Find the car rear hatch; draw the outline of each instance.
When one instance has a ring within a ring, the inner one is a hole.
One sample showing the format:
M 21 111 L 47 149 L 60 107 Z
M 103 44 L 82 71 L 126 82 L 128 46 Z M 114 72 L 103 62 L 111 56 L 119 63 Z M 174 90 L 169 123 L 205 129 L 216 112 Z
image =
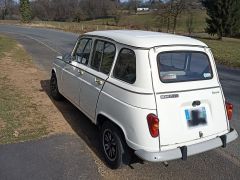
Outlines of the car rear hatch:
M 176 51 L 168 47 L 166 52 L 162 47 L 158 52 L 151 56 L 152 64 L 153 67 L 157 67 L 157 71 L 153 71 L 154 88 L 156 93 L 157 111 L 159 120 L 160 142 L 161 148 L 173 146 L 178 147 L 178 145 L 191 142 L 195 140 L 204 139 L 208 137 L 215 137 L 228 130 L 228 122 L 226 118 L 224 99 L 213 61 L 211 58 L 210 50 L 195 47 L 190 49 L 185 47 Z

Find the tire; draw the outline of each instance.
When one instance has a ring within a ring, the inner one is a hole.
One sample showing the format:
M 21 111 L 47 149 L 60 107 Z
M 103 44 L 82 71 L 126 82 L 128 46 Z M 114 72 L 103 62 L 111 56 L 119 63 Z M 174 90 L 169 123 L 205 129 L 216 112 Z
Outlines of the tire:
M 59 101 L 63 99 L 63 97 L 60 93 L 58 89 L 57 77 L 56 77 L 55 73 L 52 73 L 52 75 L 50 81 L 50 93 L 54 100 L 55 100 Z
M 112 169 L 116 169 L 120 168 L 124 165 L 129 165 L 131 160 L 131 156 L 130 149 L 127 145 L 121 132 L 118 127 L 117 127 L 109 121 L 105 121 L 101 128 L 101 133 L 100 138 L 101 148 L 106 162 L 108 166 Z

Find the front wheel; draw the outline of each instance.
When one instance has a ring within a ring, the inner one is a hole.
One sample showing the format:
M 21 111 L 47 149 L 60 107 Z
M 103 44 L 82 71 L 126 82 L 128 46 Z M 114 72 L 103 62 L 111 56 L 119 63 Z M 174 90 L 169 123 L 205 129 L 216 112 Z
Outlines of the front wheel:
M 130 150 L 126 143 L 120 130 L 113 124 L 107 121 L 102 125 L 101 132 L 101 145 L 104 156 L 107 164 L 110 168 L 115 169 L 120 168 L 123 164 L 127 165 L 129 164 L 131 159 Z
M 58 89 L 57 77 L 56 77 L 55 73 L 53 73 L 50 80 L 50 93 L 53 98 L 58 101 L 62 100 L 62 98 L 63 98 Z

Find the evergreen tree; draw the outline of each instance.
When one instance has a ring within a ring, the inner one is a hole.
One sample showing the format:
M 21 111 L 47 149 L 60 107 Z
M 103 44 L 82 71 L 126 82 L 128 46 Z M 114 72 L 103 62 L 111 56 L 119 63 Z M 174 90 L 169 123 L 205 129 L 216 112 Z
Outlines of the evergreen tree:
M 206 18 L 207 28 L 205 29 L 208 34 L 213 35 L 217 34 L 217 35 L 220 40 L 224 36 L 232 36 L 236 34 L 238 23 L 238 13 L 239 9 L 236 4 L 239 4 L 238 0 L 202 0 L 202 3 L 204 7 L 206 7 L 208 18 Z
M 29 0 L 20 0 L 20 8 L 21 18 L 22 22 L 27 23 L 31 21 L 32 15 L 30 4 Z
M 237 1 L 237 3 L 236 10 L 237 8 L 236 16 L 237 20 L 236 27 L 236 36 L 237 34 L 239 38 L 240 36 L 240 1 Z

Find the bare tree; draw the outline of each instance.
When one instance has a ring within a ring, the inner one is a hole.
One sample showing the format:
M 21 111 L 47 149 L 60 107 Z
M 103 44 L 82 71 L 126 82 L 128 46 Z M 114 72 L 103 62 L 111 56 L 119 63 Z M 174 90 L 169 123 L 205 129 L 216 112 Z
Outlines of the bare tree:
M 128 3 L 128 7 L 129 11 L 133 11 L 132 10 L 136 13 L 137 13 L 137 11 L 139 0 L 129 0 Z
M 170 32 L 170 29 L 172 29 L 172 31 L 175 35 L 176 31 L 177 21 L 179 17 L 179 16 L 185 9 L 185 7 L 186 1 L 190 1 L 192 0 L 173 0 L 165 1 L 161 0 L 157 2 L 159 3 L 153 3 L 155 4 L 154 7 L 158 9 L 156 13 L 157 13 L 158 17 L 157 19 L 160 23 L 161 22 L 160 27 L 161 29 L 164 23 L 168 33 Z
M 159 22 L 159 26 L 160 30 L 164 27 L 168 28 L 167 29 L 167 32 L 169 32 L 170 28 L 170 26 L 172 18 L 172 6 L 170 2 L 165 3 L 161 2 L 156 3 L 155 1 L 154 6 L 155 9 L 156 7 L 157 11 L 155 12 L 157 19 L 156 17 L 158 24 Z
M 3 21 L 6 17 L 7 16 L 12 16 L 15 10 L 16 3 L 12 0 L 0 0 L 0 12 L 1 18 Z
M 193 16 L 192 12 L 189 12 L 186 20 L 186 25 L 188 34 L 191 35 L 193 31 Z
M 121 4 L 119 0 L 36 0 L 32 1 L 32 8 L 34 13 L 34 17 L 41 20 L 46 20 L 67 21 L 79 21 L 89 19 L 93 19 L 105 17 L 113 17 L 115 16 L 117 7 Z
M 51 5 L 51 0 L 37 0 L 32 2 L 32 9 L 33 15 L 34 17 L 39 19 L 42 20 L 46 20 L 46 21 L 54 19 L 53 18 L 53 13 Z
M 194 5 L 195 5 L 197 1 L 195 0 L 195 2 L 191 0 L 187 0 L 185 4 L 185 9 L 187 13 L 186 24 L 187 31 L 189 35 L 191 35 L 194 29 L 193 24 L 194 17 L 193 14 L 194 16 L 192 9 Z
M 32 2 L 32 7 L 34 14 L 33 14 L 35 18 L 42 20 L 46 20 L 67 21 L 71 21 L 75 20 L 78 21 L 83 19 L 83 17 L 85 17 L 81 7 L 79 7 L 83 4 L 81 2 L 84 0 L 36 0 Z
M 176 31 L 177 19 L 178 17 L 182 12 L 184 10 L 186 1 L 184 0 L 171 0 L 171 11 L 173 18 L 173 32 L 175 35 Z

